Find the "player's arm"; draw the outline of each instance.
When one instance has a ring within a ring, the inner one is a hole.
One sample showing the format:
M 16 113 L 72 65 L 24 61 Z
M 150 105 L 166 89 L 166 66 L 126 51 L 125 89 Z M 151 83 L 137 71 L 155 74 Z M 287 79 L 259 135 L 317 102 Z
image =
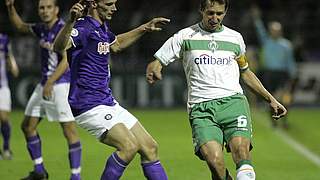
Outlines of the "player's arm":
M 260 10 L 257 6 L 253 6 L 252 8 L 251 6 L 251 15 L 253 19 L 255 28 L 258 36 L 260 42 L 261 41 L 262 43 L 266 43 L 265 42 L 268 38 L 268 34 L 266 29 L 263 23 L 261 18 L 261 14 Z
M 248 64 L 245 55 L 241 55 L 237 61 L 241 71 L 241 77 L 244 83 L 250 87 L 254 92 L 262 96 L 270 105 L 274 112 L 273 116 L 271 116 L 275 119 L 278 119 L 285 115 L 286 115 L 287 111 L 285 107 L 276 100 L 264 87 L 261 82 L 256 76 L 248 67 Z
M 82 16 L 85 8 L 81 3 L 81 1 L 79 1 L 79 2 L 73 5 L 69 12 L 70 13 L 69 18 L 64 26 L 60 31 L 56 37 L 53 47 L 54 51 L 59 52 L 57 53 L 63 54 L 65 50 L 70 48 L 72 45 L 70 38 L 71 33 L 77 19 Z
M 49 77 L 44 86 L 43 91 L 43 95 L 44 99 L 50 99 L 52 92 L 53 86 L 57 80 L 61 77 L 68 68 L 68 64 L 67 59 L 66 52 L 64 52 L 63 55 L 62 59 L 59 64 L 55 70 L 55 72 Z
M 170 22 L 170 19 L 165 18 L 161 17 L 156 17 L 158 18 L 154 18 L 150 21 L 144 24 L 143 24 L 136 28 L 130 31 L 116 36 L 116 42 L 111 45 L 111 50 L 114 52 L 118 52 L 126 48 L 131 45 L 143 36 L 146 32 L 160 31 L 163 29 L 159 26 L 164 25 Z
M 19 73 L 19 69 L 16 62 L 12 52 L 11 44 L 8 44 L 8 52 L 6 56 L 8 66 L 10 71 L 14 77 L 18 77 Z
M 157 81 L 162 79 L 162 76 L 161 71 L 163 67 L 162 64 L 161 64 L 159 59 L 155 59 L 155 60 L 151 62 L 147 65 L 146 74 L 146 78 L 148 83 L 153 84 L 157 82 Z
M 24 33 L 32 33 L 31 28 L 31 24 L 25 23 L 18 14 L 14 6 L 14 0 L 6 0 L 6 4 L 8 11 L 9 18 L 12 23 L 17 30 Z

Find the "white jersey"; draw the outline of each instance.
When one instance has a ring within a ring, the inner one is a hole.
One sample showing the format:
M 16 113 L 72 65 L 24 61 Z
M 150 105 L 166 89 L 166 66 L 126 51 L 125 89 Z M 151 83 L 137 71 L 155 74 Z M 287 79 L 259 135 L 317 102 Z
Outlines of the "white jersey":
M 239 80 L 240 73 L 237 61 L 238 58 L 245 54 L 245 46 L 243 38 L 241 34 L 223 25 L 221 31 L 213 32 L 208 32 L 202 29 L 199 24 L 196 24 L 187 28 L 183 29 L 167 40 L 161 48 L 154 55 L 164 66 L 176 60 L 182 60 L 188 86 L 188 102 L 190 105 L 197 103 L 219 98 L 226 97 L 239 93 L 243 93 Z M 247 68 L 248 64 L 246 63 L 241 69 Z

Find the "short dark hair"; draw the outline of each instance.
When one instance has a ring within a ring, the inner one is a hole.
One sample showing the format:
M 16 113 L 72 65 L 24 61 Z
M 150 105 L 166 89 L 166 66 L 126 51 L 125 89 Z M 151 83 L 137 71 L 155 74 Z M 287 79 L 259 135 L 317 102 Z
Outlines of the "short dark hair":
M 205 9 L 209 3 L 212 4 L 215 2 L 216 2 L 221 5 L 224 4 L 225 6 L 225 11 L 227 11 L 229 7 L 229 0 L 200 0 L 200 11 L 206 10 Z
M 54 5 L 57 6 L 58 6 L 58 0 L 53 0 Z M 39 3 L 40 0 L 37 2 Z

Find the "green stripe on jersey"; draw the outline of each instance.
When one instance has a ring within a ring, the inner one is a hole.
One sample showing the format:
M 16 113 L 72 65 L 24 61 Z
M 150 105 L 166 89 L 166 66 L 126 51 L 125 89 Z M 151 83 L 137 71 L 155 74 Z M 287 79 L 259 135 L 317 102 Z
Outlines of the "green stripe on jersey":
M 212 51 L 212 49 L 209 44 L 213 41 L 209 40 L 193 40 L 187 39 L 189 40 L 183 40 L 183 49 L 184 51 L 199 50 L 207 50 Z M 234 52 L 237 56 L 240 55 L 240 45 L 234 43 L 223 41 L 214 41 L 216 44 L 216 48 L 215 50 L 229 51 Z

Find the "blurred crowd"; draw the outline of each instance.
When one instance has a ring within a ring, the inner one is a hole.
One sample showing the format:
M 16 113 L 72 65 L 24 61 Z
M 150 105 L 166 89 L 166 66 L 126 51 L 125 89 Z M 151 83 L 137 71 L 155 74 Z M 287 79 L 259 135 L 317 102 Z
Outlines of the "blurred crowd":
M 240 1 L 230 0 L 230 10 L 224 20 L 225 25 L 239 31 L 243 35 L 246 45 L 251 69 L 259 74 L 259 71 L 263 70 L 261 59 L 261 52 L 262 46 L 259 40 L 252 15 L 252 7 L 254 6 L 260 9 L 261 19 L 264 25 L 267 26 L 268 22 L 277 21 L 282 24 L 283 37 L 290 41 L 293 49 L 294 58 L 299 70 L 301 62 L 320 62 L 320 43 L 319 45 L 320 37 L 318 33 L 320 17 L 320 1 L 306 0 L 298 0 L 294 1 L 284 0 L 280 1 L 274 0 L 246 0 Z M 185 1 L 179 0 L 174 1 L 164 0 L 159 1 L 141 0 L 132 1 L 118 0 L 117 5 L 119 8 L 118 12 L 113 17 L 111 28 L 117 34 L 122 33 L 139 25 L 152 17 L 161 16 L 166 17 L 171 19 L 171 23 L 165 27 L 164 31 L 158 32 L 154 35 L 146 35 L 130 48 L 112 57 L 112 71 L 114 75 L 122 74 L 136 74 L 143 75 L 147 63 L 151 61 L 155 52 L 163 43 L 168 38 L 182 28 L 196 23 L 201 19 L 198 12 L 199 6 L 199 2 L 195 0 L 189 0 Z M 9 21 L 4 1 L 0 1 L 0 32 L 7 33 L 12 41 L 12 48 L 18 64 L 21 69 L 22 74 L 35 75 L 39 73 L 40 65 L 38 42 L 30 36 L 17 33 Z M 314 103 L 315 99 L 320 98 L 316 85 L 317 79 L 314 75 L 307 75 L 300 84 L 303 95 L 298 92 L 301 102 L 309 101 Z M 36 10 L 38 1 L 34 0 L 32 1 L 16 1 L 15 5 L 22 18 L 27 22 L 38 22 L 39 18 Z M 63 1 L 65 0 L 58 0 L 61 17 L 65 19 L 70 8 L 77 0 Z M 166 70 L 178 76 L 183 76 L 183 70 L 181 65 L 175 62 Z
M 262 9 L 264 22 L 276 20 L 282 23 L 285 37 L 292 41 L 297 62 L 317 60 L 320 55 L 320 46 L 318 42 L 320 37 L 317 35 L 318 25 L 320 18 L 320 2 L 309 0 L 301 0 L 293 1 L 285 0 L 281 1 L 271 0 L 256 1 L 252 0 L 246 0 L 242 1 L 231 1 L 230 11 L 223 23 L 241 32 L 245 39 L 247 45 L 254 47 L 258 46 L 258 42 L 257 37 L 253 34 L 254 28 L 250 14 L 250 7 L 255 4 Z M 120 71 L 122 70 L 135 72 L 143 69 L 148 61 L 150 61 L 154 52 L 163 42 L 168 37 L 176 32 L 179 28 L 188 26 L 197 22 L 199 18 L 198 9 L 198 1 L 193 0 L 183 1 L 178 0 L 174 1 L 164 0 L 158 1 L 142 0 L 130 1 L 118 0 L 119 13 L 115 14 L 112 25 L 113 31 L 117 33 L 125 32 L 152 17 L 159 16 L 167 17 L 171 19 L 171 24 L 163 31 L 154 36 L 146 36 L 138 43 L 128 50 L 119 55 L 114 57 L 116 65 L 114 71 Z M 37 1 L 16 1 L 17 9 L 25 21 L 37 21 L 37 11 L 34 10 L 37 6 Z M 0 4 L 0 30 L 14 37 L 18 36 L 8 19 L 6 10 L 3 0 Z M 60 12 L 62 17 L 66 17 L 67 11 L 76 0 L 67 1 L 57 0 L 61 8 Z M 124 63 L 121 61 L 127 61 L 129 59 L 130 63 Z M 17 61 L 21 63 L 18 57 Z M 176 68 L 173 65 L 172 69 Z

